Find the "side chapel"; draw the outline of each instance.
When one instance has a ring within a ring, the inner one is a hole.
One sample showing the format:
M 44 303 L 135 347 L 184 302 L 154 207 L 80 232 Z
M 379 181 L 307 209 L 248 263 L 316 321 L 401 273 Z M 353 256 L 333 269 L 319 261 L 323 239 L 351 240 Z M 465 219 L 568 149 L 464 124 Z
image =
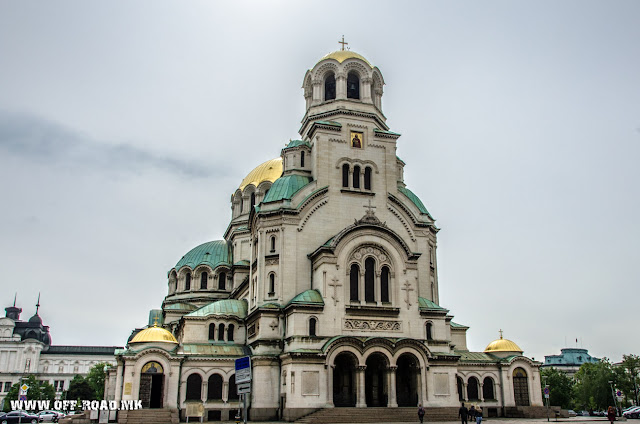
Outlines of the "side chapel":
M 395 155 L 400 134 L 390 130 L 381 107 L 385 82 L 380 70 L 361 55 L 345 49 L 326 55 L 304 74 L 302 86 L 306 105 L 298 140 L 291 140 L 280 152 L 280 156 L 255 167 L 231 196 L 231 220 L 222 240 L 209 241 L 188 251 L 168 273 L 168 292 L 160 310 L 152 310 L 147 328 L 134 330 L 125 349 L 116 352 L 117 368 L 111 369 L 107 393 L 113 400 L 141 399 L 145 407 L 177 410 L 183 420 L 189 403 L 202 404 L 205 420 L 233 419 L 240 404 L 234 376 L 234 360 L 248 354 L 252 358 L 253 390 L 249 400 L 251 420 L 295 419 L 323 408 L 415 407 L 419 404 L 455 415 L 461 400 L 481 406 L 490 417 L 524 413 L 541 406 L 539 363 L 527 358 L 516 344 L 499 336 L 482 352 L 469 352 L 466 342 L 467 326 L 454 322 L 452 314 L 440 303 L 437 257 L 438 226 L 422 201 L 406 186 L 403 175 L 405 162 Z

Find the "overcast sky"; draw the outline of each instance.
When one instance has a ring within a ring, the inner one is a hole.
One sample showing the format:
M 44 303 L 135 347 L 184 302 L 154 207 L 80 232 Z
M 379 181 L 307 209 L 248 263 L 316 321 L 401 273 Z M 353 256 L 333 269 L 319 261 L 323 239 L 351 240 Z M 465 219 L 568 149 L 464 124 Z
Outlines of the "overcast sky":
M 159 308 L 167 290 L 167 273 L 188 250 L 203 242 L 221 238 L 230 218 L 230 195 L 253 166 L 278 155 L 285 142 L 296 137 L 304 110 L 302 76 L 324 55 L 338 48 L 342 33 L 351 48 L 380 68 L 386 81 L 383 108 L 392 131 L 399 132 L 398 155 L 406 161 L 405 182 L 421 198 L 440 226 L 438 251 L 441 305 L 451 310 L 455 321 L 469 326 L 468 348 L 480 351 L 503 332 L 537 360 L 578 343 L 595 356 L 620 360 L 623 353 L 640 353 L 638 334 L 640 258 L 640 3 L 636 1 L 566 1 L 318 2 L 108 1 L 0 1 L 0 261 L 2 268 L 0 303 L 8 307 L 16 291 L 26 320 L 34 313 L 38 291 L 42 293 L 40 316 L 51 329 L 54 344 L 124 345 L 132 329 L 146 324 L 149 309 Z

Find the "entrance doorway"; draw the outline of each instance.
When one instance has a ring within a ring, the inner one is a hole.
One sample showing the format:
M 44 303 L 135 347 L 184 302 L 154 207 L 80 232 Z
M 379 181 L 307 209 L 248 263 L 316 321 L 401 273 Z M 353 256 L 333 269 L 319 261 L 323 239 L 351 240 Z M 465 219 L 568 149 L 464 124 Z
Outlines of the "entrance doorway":
M 141 400 L 143 408 L 163 408 L 164 377 L 164 371 L 162 365 L 156 362 L 149 362 L 144 365 L 141 371 L 140 380 L 139 399 Z
M 528 382 L 527 375 L 524 369 L 520 368 L 516 368 L 513 372 L 513 378 L 514 394 L 515 402 L 516 406 L 530 406 L 529 399 Z
M 388 399 L 387 390 L 387 375 L 388 363 L 386 358 L 384 355 L 377 353 L 373 353 L 367 358 L 365 376 L 365 395 L 367 407 L 386 407 Z
M 333 401 L 335 407 L 354 407 L 356 403 L 356 391 L 355 382 L 356 380 L 355 373 L 357 362 L 356 358 L 352 354 L 346 353 L 340 353 L 336 358 L 334 362 L 333 377 Z
M 418 377 L 420 370 L 417 358 L 413 355 L 408 353 L 400 356 L 397 361 L 396 382 L 397 404 L 401 407 L 417 407 L 418 403 Z

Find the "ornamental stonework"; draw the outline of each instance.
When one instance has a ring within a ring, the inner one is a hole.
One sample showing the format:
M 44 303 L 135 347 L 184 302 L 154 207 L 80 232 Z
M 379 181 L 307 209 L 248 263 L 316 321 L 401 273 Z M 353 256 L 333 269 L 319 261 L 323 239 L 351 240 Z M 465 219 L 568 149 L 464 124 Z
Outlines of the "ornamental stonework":
M 387 331 L 402 332 L 402 325 L 400 321 L 374 320 L 350 319 L 344 319 L 344 329 L 347 330 L 370 331 Z

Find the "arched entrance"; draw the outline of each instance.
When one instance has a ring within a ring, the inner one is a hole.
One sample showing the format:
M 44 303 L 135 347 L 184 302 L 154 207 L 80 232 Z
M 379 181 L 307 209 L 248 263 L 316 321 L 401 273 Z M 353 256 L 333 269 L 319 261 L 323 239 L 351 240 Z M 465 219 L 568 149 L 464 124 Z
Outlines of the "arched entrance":
M 462 378 L 460 376 L 456 376 L 457 389 L 459 401 L 464 401 L 464 386 Z
M 386 407 L 388 399 L 387 389 L 387 373 L 388 365 L 387 358 L 383 355 L 379 353 L 373 353 L 366 359 L 365 384 L 365 396 L 367 407 Z
M 529 406 L 530 404 L 529 400 L 528 381 L 527 375 L 525 370 L 521 368 L 516 368 L 513 372 L 513 379 L 514 397 L 516 406 Z
M 141 400 L 143 408 L 163 408 L 164 377 L 164 370 L 161 364 L 152 361 L 145 364 L 141 369 L 140 380 L 139 399 Z
M 333 375 L 333 401 L 335 407 L 353 407 L 356 403 L 356 377 L 355 372 L 357 364 L 356 358 L 351 353 L 340 353 L 336 358 L 334 362 Z
M 416 407 L 418 404 L 418 377 L 420 370 L 418 360 L 414 355 L 406 353 L 400 356 L 397 361 L 396 382 L 396 386 L 397 402 L 399 407 Z

